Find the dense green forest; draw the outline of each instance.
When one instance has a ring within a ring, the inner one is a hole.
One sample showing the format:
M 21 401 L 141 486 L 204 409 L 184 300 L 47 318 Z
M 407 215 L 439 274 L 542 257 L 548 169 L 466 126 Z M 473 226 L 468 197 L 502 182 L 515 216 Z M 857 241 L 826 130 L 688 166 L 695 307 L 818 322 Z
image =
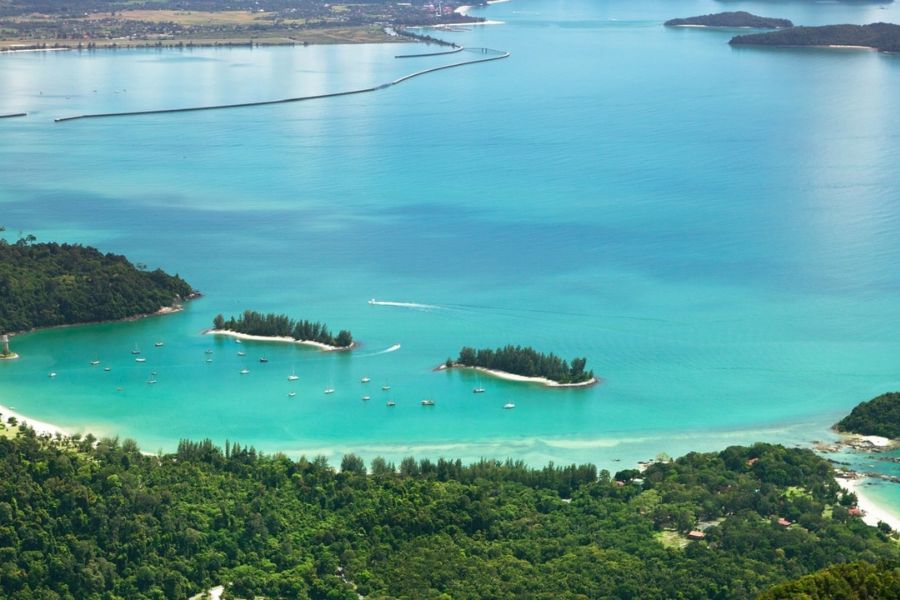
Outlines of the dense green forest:
M 833 25 L 813 27 L 794 27 L 787 29 L 763 33 L 735 36 L 729 43 L 733 45 L 800 46 L 829 46 L 833 45 L 864 46 L 890 52 L 900 52 L 900 26 L 888 23 L 875 23 L 868 25 Z
M 877 566 L 864 562 L 835 565 L 796 580 L 777 585 L 759 596 L 759 600 L 779 600 L 791 598 L 802 600 L 860 600 L 893 599 L 900 597 L 900 568 L 883 564 Z
M 571 364 L 552 353 L 546 354 L 540 353 L 530 347 L 525 347 L 508 345 L 495 350 L 466 347 L 462 348 L 455 362 L 448 357 L 446 366 L 455 366 L 478 367 L 506 372 L 529 377 L 542 377 L 560 383 L 576 383 L 587 382 L 594 378 L 593 371 L 585 371 L 586 358 L 574 358 Z
M 759 16 L 743 11 L 726 12 L 683 18 L 673 19 L 665 22 L 664 26 L 700 25 L 710 27 L 732 27 L 770 28 L 772 29 L 793 27 L 793 23 L 788 19 L 771 18 Z
M 861 560 L 893 569 L 900 559 L 898 545 L 883 532 L 849 516 L 844 506 L 853 501 L 835 485 L 830 465 L 810 451 L 763 444 L 683 457 L 651 465 L 643 474 L 628 469 L 613 476 L 590 465 L 531 469 L 518 462 L 482 461 L 465 467 L 457 460 L 403 460 L 397 467 L 376 457 L 368 466 L 355 455 L 344 455 L 339 473 L 322 458 L 292 460 L 282 455 L 264 456 L 251 448 L 226 444 L 224 452 L 209 442 L 182 442 L 174 455 L 146 456 L 133 441 L 41 438 L 22 426 L 18 437 L 0 437 L 0 597 L 14 599 L 100 598 L 111 599 L 181 598 L 224 583 L 228 597 L 357 599 L 357 593 L 369 598 L 463 599 L 470 598 L 753 598 L 759 591 L 838 563 Z M 703 528 L 703 540 L 687 542 L 686 532 Z M 789 527 L 777 524 L 779 517 L 794 522 Z
M 834 427 L 837 431 L 867 435 L 875 435 L 895 439 L 900 439 L 900 392 L 889 392 L 881 395 L 869 401 L 860 403 L 852 410 L 850 414 L 837 423 Z
M 305 320 L 296 321 L 285 315 L 265 314 L 250 310 L 246 311 L 236 319 L 232 317 L 227 320 L 220 314 L 215 317 L 213 323 L 213 328 L 217 330 L 225 330 L 254 335 L 270 337 L 290 337 L 296 340 L 312 341 L 341 348 L 349 348 L 353 343 L 352 333 L 347 330 L 341 330 L 335 337 L 324 323 Z
M 171 276 L 161 270 L 147 271 L 140 265 L 136 267 L 123 256 L 103 253 L 93 247 L 52 243 L 35 243 L 31 235 L 12 244 L 0 238 L 0 333 L 22 331 L 43 327 L 123 319 L 153 312 L 194 295 L 191 286 L 177 275 Z

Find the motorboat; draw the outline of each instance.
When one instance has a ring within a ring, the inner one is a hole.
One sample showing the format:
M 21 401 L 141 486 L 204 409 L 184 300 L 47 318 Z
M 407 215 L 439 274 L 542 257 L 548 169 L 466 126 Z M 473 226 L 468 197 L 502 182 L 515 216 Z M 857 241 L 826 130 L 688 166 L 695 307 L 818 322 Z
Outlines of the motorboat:
M 258 359 L 260 363 L 268 363 L 269 361 L 270 360 L 266 357 L 261 357 Z
M 473 393 L 477 394 L 486 392 L 485 391 L 485 388 L 481 387 L 475 387 L 477 388 L 473 388 Z
M 324 390 L 325 395 L 326 394 L 332 394 L 336 391 L 335 390 L 333 387 L 329 387 Z
M 385 391 L 389 391 L 391 388 L 391 386 L 387 384 L 386 384 L 382 386 L 382 390 Z
M 250 373 L 249 369 L 245 368 L 240 371 L 241 376 L 242 375 L 245 375 Z
M 362 400 L 365 401 L 366 401 L 370 400 L 370 396 L 366 395 L 364 396 L 362 396 Z
M 386 403 L 386 406 L 389 407 L 393 407 L 397 404 L 392 400 L 388 400 Z
M 155 347 L 159 348 L 164 346 L 164 342 L 160 341 L 158 341 L 155 343 Z
M 510 403 L 506 403 L 503 407 L 505 409 L 513 409 L 517 406 L 513 403 L 511 401 Z
M 288 397 L 292 398 L 296 396 L 296 392 L 292 391 L 288 393 Z
M 147 359 L 143 357 L 139 357 L 134 360 L 139 363 L 143 363 L 146 362 Z
M 237 354 L 237 356 L 242 357 L 246 356 L 246 352 L 242 351 L 239 351 Z
M 434 406 L 436 403 L 432 400 L 428 399 L 424 399 L 419 403 L 423 406 Z
M 98 360 L 94 360 L 90 361 L 90 363 L 91 366 L 96 366 L 100 364 L 100 361 Z
M 370 382 L 370 378 L 367 376 L 365 376 L 360 379 L 361 383 L 366 383 Z

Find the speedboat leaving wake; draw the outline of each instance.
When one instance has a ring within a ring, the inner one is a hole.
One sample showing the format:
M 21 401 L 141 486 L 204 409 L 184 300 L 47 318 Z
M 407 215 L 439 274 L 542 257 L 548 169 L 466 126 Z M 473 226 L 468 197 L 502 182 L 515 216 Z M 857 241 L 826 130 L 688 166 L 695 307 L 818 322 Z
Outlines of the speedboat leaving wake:
M 444 307 L 434 305 L 417 303 L 405 302 L 383 301 L 379 301 L 373 298 L 368 301 L 369 305 L 389 306 L 419 310 L 431 310 L 440 309 Z

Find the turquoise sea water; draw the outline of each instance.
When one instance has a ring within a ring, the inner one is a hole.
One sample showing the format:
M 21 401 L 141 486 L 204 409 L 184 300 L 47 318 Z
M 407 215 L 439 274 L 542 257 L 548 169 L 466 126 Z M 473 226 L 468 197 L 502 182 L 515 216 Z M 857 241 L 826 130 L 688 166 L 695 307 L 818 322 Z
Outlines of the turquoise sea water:
M 21 361 L 0 364 L 0 404 L 65 427 L 133 437 L 147 450 L 172 449 L 180 437 L 230 439 L 271 451 L 340 454 L 522 458 L 532 463 L 590 461 L 611 468 L 655 455 L 765 440 L 795 444 L 828 437 L 827 427 L 859 401 L 900 386 L 900 197 L 900 58 L 868 51 L 733 49 L 726 42 L 734 32 L 663 28 L 664 19 L 738 9 L 808 23 L 900 21 L 900 6 L 807 3 L 515 0 L 474 12 L 505 23 L 440 34 L 460 44 L 510 50 L 510 59 L 435 73 L 372 94 L 241 110 L 53 123 L 53 118 L 88 113 L 254 101 L 379 85 L 413 71 L 470 56 L 394 60 L 394 55 L 419 49 L 409 45 L 31 53 L 0 55 L 0 114 L 28 111 L 29 117 L 0 121 L 0 224 L 48 240 L 85 242 L 182 275 L 206 295 L 181 314 L 133 322 L 44 331 L 14 339 Z M 553 390 L 431 369 L 465 345 L 493 346 L 523 343 L 568 357 L 585 356 L 604 384 L 585 390 Z M 282 312 L 350 329 L 364 345 L 352 354 L 328 354 L 285 345 L 242 343 L 200 335 L 214 315 L 247 309 Z M 137 364 L 129 352 L 137 343 L 148 360 Z M 370 298 L 410 305 L 369 305 Z M 88 365 L 95 358 L 113 370 Z

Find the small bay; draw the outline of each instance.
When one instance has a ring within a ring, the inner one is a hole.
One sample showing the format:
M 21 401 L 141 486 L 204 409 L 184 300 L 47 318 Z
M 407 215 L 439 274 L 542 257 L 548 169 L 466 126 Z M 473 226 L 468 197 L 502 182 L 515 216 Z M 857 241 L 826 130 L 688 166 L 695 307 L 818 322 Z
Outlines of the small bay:
M 520 458 L 531 463 L 589 461 L 611 469 L 653 456 L 765 440 L 794 444 L 828 436 L 827 427 L 858 402 L 900 386 L 900 213 L 896 190 L 900 189 L 900 59 L 859 50 L 735 49 L 726 45 L 734 31 L 663 28 L 665 19 L 722 11 L 721 3 L 515 0 L 472 12 L 503 23 L 434 34 L 460 44 L 511 51 L 507 60 L 442 71 L 369 94 L 257 108 L 54 123 L 54 118 L 80 114 L 257 101 L 377 86 L 409 73 L 479 54 L 396 60 L 419 46 L 381 45 L 0 54 L 0 113 L 29 112 L 29 117 L 0 121 L 0 225 L 41 239 L 89 244 L 183 276 L 205 295 L 179 315 L 44 331 L 13 338 L 20 361 L 0 363 L 0 404 L 72 430 L 133 437 L 148 451 L 173 449 L 180 438 L 227 440 L 291 454 L 429 456 Z M 464 346 L 493 346 L 524 344 L 565 357 L 583 356 L 604 382 L 589 389 L 557 390 L 432 369 Z M 234 315 L 247 308 L 324 321 L 335 330 L 348 327 L 363 346 L 349 354 L 202 336 L 216 314 Z M 900 22 L 900 6 L 739 1 L 727 7 L 806 24 Z M 137 344 L 148 362 L 136 363 L 130 351 Z M 400 305 L 368 304 L 370 297 Z

